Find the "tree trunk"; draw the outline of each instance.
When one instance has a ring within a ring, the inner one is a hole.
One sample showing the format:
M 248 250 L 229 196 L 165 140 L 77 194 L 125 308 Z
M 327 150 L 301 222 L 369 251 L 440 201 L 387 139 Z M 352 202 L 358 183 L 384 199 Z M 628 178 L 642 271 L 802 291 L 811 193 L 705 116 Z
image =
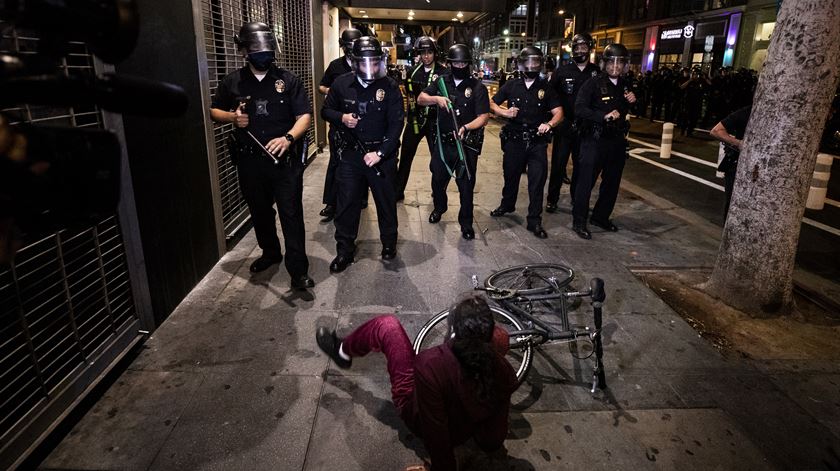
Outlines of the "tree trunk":
M 739 161 L 731 204 L 714 270 L 704 289 L 728 304 L 757 317 L 789 312 L 792 306 L 792 277 L 801 224 L 819 142 L 840 75 L 840 0 L 785 0 L 779 13 L 764 68 L 759 79 L 751 115 Z

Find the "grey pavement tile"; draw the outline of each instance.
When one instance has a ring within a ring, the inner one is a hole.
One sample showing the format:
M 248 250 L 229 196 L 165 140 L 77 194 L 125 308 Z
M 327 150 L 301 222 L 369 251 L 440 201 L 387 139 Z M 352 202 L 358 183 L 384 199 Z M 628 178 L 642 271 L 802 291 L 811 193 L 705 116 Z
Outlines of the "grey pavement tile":
M 789 398 L 834 433 L 835 438 L 840 439 L 840 374 L 783 374 L 770 377 L 774 384 L 787 394 Z
M 249 307 L 240 305 L 220 304 L 213 305 L 203 304 L 199 306 L 181 306 L 155 331 L 142 347 L 140 353 L 130 366 L 130 369 L 147 370 L 160 370 L 191 371 L 200 365 L 211 366 L 218 353 L 233 341 L 244 317 Z
M 328 358 L 319 350 L 315 341 L 316 326 L 335 321 L 339 315 L 335 312 L 322 312 L 310 311 L 297 313 L 285 311 L 276 312 L 268 310 L 249 313 L 242 321 L 238 332 L 224 348 L 219 350 L 212 361 L 218 364 L 231 364 L 238 365 L 236 370 L 249 374 L 273 373 L 275 374 L 318 375 L 324 371 Z
M 510 454 L 528 463 L 536 470 L 575 469 L 681 469 L 700 470 L 719 469 L 764 470 L 777 468 L 762 454 L 760 449 L 721 411 L 713 410 L 663 409 L 587 412 L 525 413 L 521 430 L 513 430 L 514 439 L 509 439 L 506 444 Z
M 106 469 L 147 470 L 175 426 L 203 379 L 201 374 L 182 372 L 162 372 L 128 371 L 119 378 L 96 404 L 72 429 L 64 439 L 41 464 L 41 468 L 56 469 Z
M 840 362 L 836 359 L 799 359 L 777 360 L 752 360 L 752 363 L 759 372 L 772 374 L 797 373 L 840 373 Z
M 208 374 L 203 384 L 198 389 L 149 470 L 257 470 L 302 469 L 305 451 L 311 434 L 322 381 L 316 377 L 273 375 L 269 373 L 247 374 L 232 372 L 224 374 Z
M 421 441 L 408 430 L 399 417 L 390 397 L 390 383 L 383 377 L 327 375 L 318 406 L 317 418 L 312 433 L 314 438 L 308 447 L 304 470 L 332 470 L 339 469 L 349 471 L 396 470 L 412 464 L 419 464 L 426 455 Z
M 712 375 L 677 375 L 665 377 L 689 407 L 716 407 L 724 410 L 759 447 L 769 457 L 785 469 L 822 469 L 831 449 L 836 453 L 840 450 L 840 440 L 824 425 L 794 401 L 769 378 L 755 374 L 716 374 Z

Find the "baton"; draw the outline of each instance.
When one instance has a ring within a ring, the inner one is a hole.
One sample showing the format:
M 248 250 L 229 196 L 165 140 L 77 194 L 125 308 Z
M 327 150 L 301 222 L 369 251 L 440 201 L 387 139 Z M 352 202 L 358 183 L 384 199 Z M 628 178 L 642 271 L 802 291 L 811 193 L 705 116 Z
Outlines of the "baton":
M 465 169 L 468 180 L 472 179 L 467 160 L 465 157 L 461 140 L 458 131 L 460 127 L 446 87 L 443 77 L 439 77 L 438 79 L 440 87 L 444 97 L 448 100 L 447 107 L 454 126 L 453 136 L 455 140 L 457 151 L 462 162 L 464 162 Z
M 243 129 L 247 134 L 260 149 L 264 152 L 273 160 L 274 164 L 279 164 L 279 160 L 270 152 L 267 149 L 249 130 Z M 250 99 L 250 95 L 245 97 L 239 97 L 240 108 L 241 107 L 248 104 L 247 103 Z

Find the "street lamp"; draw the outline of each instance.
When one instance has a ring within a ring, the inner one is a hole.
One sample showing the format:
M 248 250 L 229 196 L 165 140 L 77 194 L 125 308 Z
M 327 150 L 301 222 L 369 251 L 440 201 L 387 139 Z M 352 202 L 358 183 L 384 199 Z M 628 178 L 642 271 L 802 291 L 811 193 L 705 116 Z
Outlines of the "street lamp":
M 507 35 L 509 34 L 509 30 L 508 29 L 504 29 L 503 31 L 503 35 Z

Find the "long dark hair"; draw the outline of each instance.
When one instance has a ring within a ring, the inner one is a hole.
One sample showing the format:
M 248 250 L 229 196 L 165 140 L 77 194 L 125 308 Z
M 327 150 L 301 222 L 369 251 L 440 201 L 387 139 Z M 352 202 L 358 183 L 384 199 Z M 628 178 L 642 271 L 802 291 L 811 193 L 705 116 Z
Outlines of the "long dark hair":
M 450 333 L 455 335 L 451 344 L 451 348 L 461 367 L 464 374 L 476 380 L 478 384 L 478 398 L 484 400 L 494 401 L 497 395 L 494 386 L 495 366 L 494 353 L 491 343 L 494 327 L 494 322 L 492 313 L 486 301 L 482 298 L 472 295 L 461 300 L 451 309 L 448 317 Z

